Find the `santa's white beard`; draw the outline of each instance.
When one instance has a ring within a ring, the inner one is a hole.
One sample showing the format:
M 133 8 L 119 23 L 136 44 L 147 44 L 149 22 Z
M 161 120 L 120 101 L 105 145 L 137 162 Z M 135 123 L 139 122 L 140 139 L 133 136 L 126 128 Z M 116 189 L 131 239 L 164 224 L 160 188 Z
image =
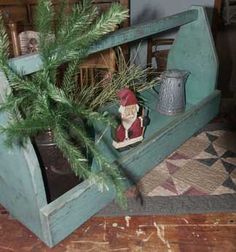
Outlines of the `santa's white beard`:
M 137 118 L 137 113 L 135 116 L 124 118 L 122 118 L 122 125 L 124 126 L 125 130 L 125 139 L 129 139 L 128 132 L 128 131 Z
M 129 118 L 122 118 L 122 124 L 127 131 L 129 128 L 130 128 L 137 118 L 137 116 Z
M 119 109 L 119 111 L 121 114 L 121 118 L 122 124 L 125 129 L 125 138 L 128 139 L 128 129 L 130 128 L 137 118 L 137 112 L 139 108 L 139 107 L 136 103 L 135 105 L 123 106 L 121 105 Z

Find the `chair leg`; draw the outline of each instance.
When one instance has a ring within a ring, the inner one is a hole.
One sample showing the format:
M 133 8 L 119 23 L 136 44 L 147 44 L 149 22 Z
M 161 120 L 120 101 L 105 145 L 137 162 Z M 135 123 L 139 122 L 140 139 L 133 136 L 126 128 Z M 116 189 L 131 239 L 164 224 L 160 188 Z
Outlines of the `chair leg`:
M 10 32 L 11 39 L 12 43 L 13 52 L 13 56 L 16 57 L 20 55 L 21 54 L 19 41 L 18 39 L 17 28 L 17 24 L 14 22 L 10 21 L 8 24 L 8 25 Z

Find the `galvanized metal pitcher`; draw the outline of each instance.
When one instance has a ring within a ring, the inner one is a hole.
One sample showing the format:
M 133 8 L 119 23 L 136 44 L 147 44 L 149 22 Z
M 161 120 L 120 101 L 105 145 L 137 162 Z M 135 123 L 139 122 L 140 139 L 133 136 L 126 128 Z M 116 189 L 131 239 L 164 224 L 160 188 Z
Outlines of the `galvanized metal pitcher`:
M 189 77 L 189 72 L 181 70 L 175 69 L 171 69 L 173 70 L 168 70 L 162 73 L 161 76 L 161 84 L 159 94 L 159 101 L 157 106 L 157 110 L 162 114 L 169 115 L 175 115 L 175 114 L 183 112 L 185 109 L 186 100 L 185 97 L 185 85 L 188 75 Z

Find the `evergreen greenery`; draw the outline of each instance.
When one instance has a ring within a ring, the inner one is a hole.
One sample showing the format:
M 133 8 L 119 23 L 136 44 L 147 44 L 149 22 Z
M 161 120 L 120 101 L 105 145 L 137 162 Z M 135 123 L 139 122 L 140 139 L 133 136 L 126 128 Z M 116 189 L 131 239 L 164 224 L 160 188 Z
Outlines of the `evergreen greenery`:
M 37 30 L 40 34 L 39 47 L 39 53 L 43 63 L 42 70 L 37 72 L 30 76 L 21 76 L 9 67 L 8 63 L 9 41 L 4 26 L 2 18 L 0 20 L 0 67 L 7 77 L 12 91 L 6 95 L 6 101 L 0 106 L 0 111 L 6 111 L 11 112 L 11 119 L 7 126 L 1 126 L 1 132 L 6 134 L 8 144 L 19 143 L 24 144 L 28 138 L 36 135 L 49 129 L 53 132 L 54 141 L 68 160 L 74 172 L 82 178 L 87 179 L 94 183 L 98 184 L 100 188 L 108 188 L 108 185 L 113 185 L 118 200 L 122 205 L 125 201 L 124 194 L 124 178 L 118 167 L 109 163 L 97 149 L 94 143 L 90 138 L 83 126 L 78 124 L 77 118 L 81 118 L 85 120 L 89 123 L 96 121 L 100 121 L 110 126 L 114 125 L 113 121 L 108 117 L 98 112 L 83 102 L 78 102 L 74 98 L 74 92 L 76 85 L 74 76 L 81 61 L 87 56 L 89 47 L 104 35 L 114 30 L 127 16 L 127 11 L 117 4 L 113 4 L 109 10 L 104 15 L 98 16 L 98 9 L 93 5 L 91 0 L 84 0 L 79 4 L 73 6 L 72 11 L 69 16 L 66 11 L 67 5 L 65 0 L 60 0 L 61 4 L 58 12 L 56 14 L 50 0 L 39 0 L 36 21 Z M 79 140 L 79 142 L 84 144 L 90 151 L 97 162 L 100 166 L 100 170 L 92 171 L 86 164 L 86 162 L 79 162 L 83 155 L 71 139 L 71 131 Z M 58 68 L 63 64 L 67 64 L 61 84 L 61 89 L 57 84 L 58 74 Z
M 121 48 L 117 48 L 116 53 L 116 59 L 117 71 L 103 79 L 95 85 L 86 85 L 81 87 L 77 86 L 75 90 L 72 91 L 77 104 L 83 104 L 89 107 L 93 110 L 96 110 L 105 104 L 112 102 L 117 102 L 117 95 L 118 91 L 125 87 L 129 88 L 136 93 L 139 99 L 139 103 L 143 102 L 143 107 L 145 104 L 142 97 L 140 97 L 140 92 L 151 88 L 159 82 L 159 78 L 152 78 L 151 80 L 147 80 L 147 76 L 153 71 L 149 68 L 143 69 L 141 67 L 134 64 L 133 63 L 127 64 L 123 54 Z

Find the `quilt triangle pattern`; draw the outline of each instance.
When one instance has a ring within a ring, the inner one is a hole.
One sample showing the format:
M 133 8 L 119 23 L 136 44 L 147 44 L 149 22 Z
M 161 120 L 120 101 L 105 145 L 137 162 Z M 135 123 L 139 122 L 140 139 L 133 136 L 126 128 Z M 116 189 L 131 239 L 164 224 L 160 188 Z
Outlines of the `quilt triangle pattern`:
M 145 188 L 145 183 L 148 183 L 148 187 L 152 190 L 145 190 L 144 195 L 153 196 L 194 195 L 216 195 L 232 193 L 236 193 L 236 154 L 233 149 L 227 149 L 227 147 L 219 143 L 225 142 L 222 139 L 226 133 L 222 130 L 214 131 L 202 132 L 194 136 L 168 157 L 160 164 L 154 168 L 155 173 L 145 175 L 142 180 L 144 184 L 143 188 Z M 228 130 L 226 134 L 230 134 Z M 157 176 L 156 180 L 153 176 Z M 151 185 L 152 182 L 156 184 Z

